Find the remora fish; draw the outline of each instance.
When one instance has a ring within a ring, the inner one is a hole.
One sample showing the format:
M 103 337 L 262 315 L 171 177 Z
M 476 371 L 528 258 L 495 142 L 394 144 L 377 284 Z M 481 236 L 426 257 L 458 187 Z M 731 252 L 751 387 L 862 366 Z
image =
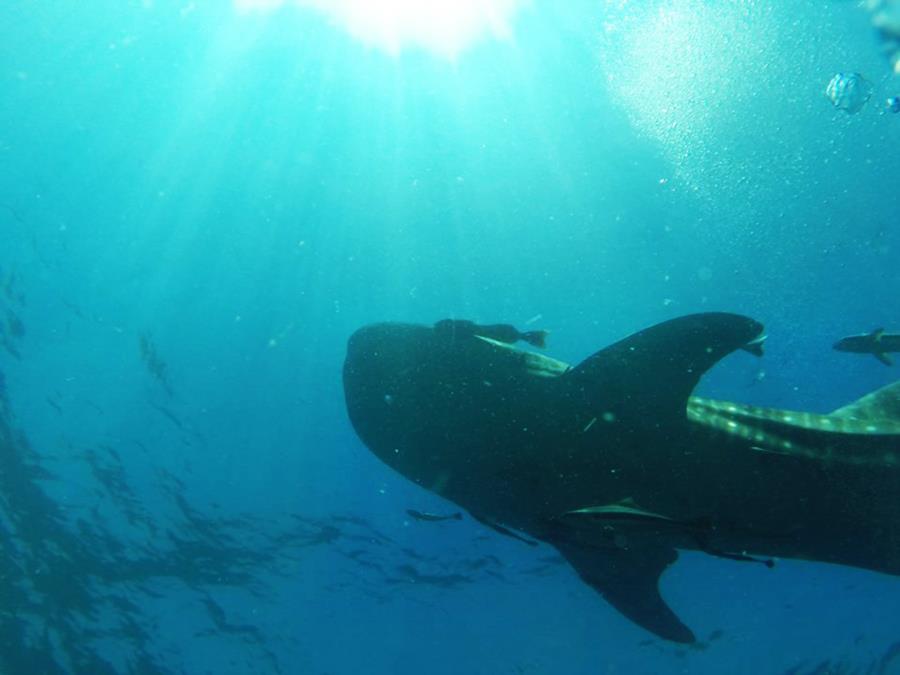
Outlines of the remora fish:
M 548 331 L 540 330 L 521 332 L 513 326 L 508 324 L 502 324 L 480 325 L 468 320 L 445 319 L 436 323 L 433 330 L 452 339 L 469 337 L 476 335 L 509 344 L 513 344 L 518 341 L 524 341 L 534 346 L 544 348 Z
M 879 328 L 869 333 L 844 337 L 835 344 L 833 348 L 838 351 L 854 353 L 870 354 L 889 367 L 893 362 L 888 353 L 900 352 L 900 334 L 886 334 L 883 328 Z
M 450 520 L 461 520 L 463 515 L 457 512 L 447 515 L 443 515 L 424 512 L 412 509 L 407 509 L 406 511 L 408 515 L 417 520 L 428 522 L 438 522 Z
M 632 621 L 664 639 L 693 643 L 695 636 L 665 603 L 658 590 L 659 576 L 678 558 L 677 549 L 694 549 L 745 561 L 749 554 L 830 562 L 900 575 L 900 382 L 889 386 L 829 414 L 800 413 L 697 398 L 690 395 L 703 373 L 734 350 L 760 351 L 763 325 L 743 316 L 713 313 L 687 316 L 651 327 L 596 353 L 576 367 L 475 335 L 452 339 L 428 326 L 390 323 L 365 326 L 350 338 L 343 372 L 346 403 L 351 421 L 360 438 L 382 461 L 415 482 L 455 502 L 483 522 L 496 524 L 498 532 L 517 530 L 555 547 L 589 585 Z

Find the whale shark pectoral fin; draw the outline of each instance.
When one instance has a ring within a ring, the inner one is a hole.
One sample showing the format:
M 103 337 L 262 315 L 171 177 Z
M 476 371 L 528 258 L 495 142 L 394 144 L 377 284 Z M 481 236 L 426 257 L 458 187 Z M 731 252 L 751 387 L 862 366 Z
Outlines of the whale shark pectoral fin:
M 893 365 L 893 361 L 891 357 L 887 353 L 883 352 L 876 351 L 872 352 L 874 357 L 885 365 L 889 366 Z
M 554 542 L 557 548 L 584 581 L 598 592 L 623 615 L 643 628 L 666 640 L 687 644 L 696 642 L 694 634 L 674 613 L 660 596 L 658 585 L 659 578 L 668 566 L 677 560 L 678 554 L 676 549 L 656 546 L 638 547 L 626 549 L 608 548 L 587 548 L 572 544 Z
M 607 401 L 611 395 L 631 407 L 636 405 L 655 412 L 659 416 L 670 414 L 684 416 L 687 399 L 704 373 L 726 355 L 742 348 L 760 356 L 765 337 L 763 325 L 745 316 L 723 313 L 701 313 L 670 320 L 639 332 L 594 354 L 565 375 L 578 386 L 588 400 Z M 666 382 L 666 387 L 659 387 L 658 382 Z

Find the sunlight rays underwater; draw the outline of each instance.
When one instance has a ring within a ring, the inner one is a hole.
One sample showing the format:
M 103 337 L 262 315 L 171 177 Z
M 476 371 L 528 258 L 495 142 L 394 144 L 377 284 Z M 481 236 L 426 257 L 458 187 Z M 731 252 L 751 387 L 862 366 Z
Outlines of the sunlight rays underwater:
M 463 259 L 491 229 L 508 245 L 518 235 L 497 196 L 502 191 L 516 191 L 522 173 L 549 172 L 563 195 L 571 181 L 565 168 L 554 146 L 552 97 L 537 91 L 529 75 L 542 67 L 539 55 L 524 52 L 512 37 L 513 8 L 524 8 L 524 3 L 485 4 L 480 10 L 461 2 L 459 10 L 470 12 L 467 33 L 455 34 L 452 54 L 441 41 L 427 48 L 406 27 L 398 29 L 410 42 L 373 45 L 352 38 L 317 12 L 288 6 L 244 7 L 230 13 L 199 8 L 184 18 L 180 43 L 193 45 L 169 85 L 171 98 L 152 120 L 161 141 L 147 161 L 134 208 L 147 226 L 132 234 L 132 254 L 145 260 L 148 249 L 158 253 L 157 274 L 190 268 L 180 261 L 209 257 L 206 279 L 241 277 L 273 306 L 278 297 L 317 287 L 318 312 L 328 314 L 349 308 L 334 301 L 342 284 L 377 290 L 380 296 L 404 302 L 402 307 L 371 308 L 381 312 L 408 312 L 417 297 L 456 288 L 448 307 L 483 294 L 470 275 L 449 274 L 449 261 Z M 507 164 L 510 150 L 523 156 L 512 168 Z M 461 36 L 470 41 L 463 54 Z M 229 284 L 209 281 L 214 288 Z
M 226 289 L 234 277 L 245 281 L 239 292 L 275 305 L 284 297 L 318 289 L 307 305 L 325 314 L 351 309 L 336 290 L 349 285 L 357 299 L 373 288 L 386 305 L 365 307 L 371 314 L 414 314 L 420 306 L 478 310 L 479 298 L 506 298 L 515 307 L 529 291 L 537 305 L 541 292 L 515 283 L 521 270 L 539 266 L 551 255 L 567 256 L 573 247 L 647 227 L 668 204 L 667 192 L 685 186 L 708 199 L 730 193 L 731 222 L 759 221 L 759 199 L 788 168 L 800 185 L 810 162 L 794 150 L 804 108 L 784 94 L 797 70 L 772 55 L 778 16 L 748 0 L 717 10 L 700 0 L 648 9 L 612 0 L 594 11 L 597 21 L 575 33 L 556 16 L 576 11 L 509 1 L 454 4 L 461 15 L 445 24 L 453 30 L 431 44 L 433 25 L 410 3 L 394 2 L 367 38 L 359 32 L 366 23 L 362 2 L 236 0 L 234 6 L 199 7 L 172 22 L 172 61 L 178 64 L 165 84 L 137 79 L 136 86 L 161 95 L 139 114 L 142 135 L 152 138 L 139 182 L 124 187 L 131 200 L 120 220 L 140 217 L 142 228 L 119 231 L 123 246 L 105 249 L 116 263 L 128 258 L 158 279 L 160 291 L 141 305 L 152 315 L 168 287 L 189 284 Z M 625 280 L 631 270 L 615 271 L 620 257 L 606 248 L 594 248 L 590 264 Z M 567 72 L 565 55 L 592 53 L 597 65 L 593 71 Z M 117 58 L 147 50 L 150 41 L 129 41 Z M 205 281 L 197 282 L 188 260 L 207 260 Z M 514 247 L 520 252 L 518 264 L 490 252 Z M 778 134 L 765 133 L 774 112 L 784 120 Z M 427 3 L 444 22 L 449 4 Z M 757 238 L 748 226 L 722 235 Z M 454 273 L 453 262 L 474 261 L 463 275 Z M 650 168 L 660 154 L 672 167 L 659 171 Z M 652 198 L 635 197 L 634 185 L 654 191 Z M 723 139 L 740 152 L 722 152 Z M 176 269 L 187 278 L 164 279 Z M 767 72 L 753 71 L 753 63 L 764 63 Z M 581 136 L 565 133 L 574 124 Z
M 376 2 L 369 0 L 234 0 L 235 8 L 241 12 L 278 10 L 290 5 L 323 13 L 333 22 L 367 45 L 385 50 L 394 55 L 409 47 L 417 47 L 453 59 L 474 42 L 485 37 L 509 40 L 512 34 L 511 23 L 516 13 L 529 0 L 383 0 Z

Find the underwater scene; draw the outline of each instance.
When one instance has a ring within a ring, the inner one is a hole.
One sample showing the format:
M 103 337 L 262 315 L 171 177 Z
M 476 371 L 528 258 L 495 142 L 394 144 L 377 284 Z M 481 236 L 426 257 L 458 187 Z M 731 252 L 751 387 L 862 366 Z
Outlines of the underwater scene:
M 0 9 L 0 666 L 2 675 L 108 674 L 651 674 L 888 675 L 900 669 L 900 0 L 95 0 L 89 3 L 7 1 Z

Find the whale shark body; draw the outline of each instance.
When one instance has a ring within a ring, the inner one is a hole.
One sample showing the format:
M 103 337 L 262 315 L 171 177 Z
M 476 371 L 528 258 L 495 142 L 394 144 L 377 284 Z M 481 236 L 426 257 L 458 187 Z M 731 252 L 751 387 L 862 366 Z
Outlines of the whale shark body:
M 682 317 L 648 328 L 600 351 L 575 367 L 479 334 L 477 330 L 451 331 L 415 324 L 383 323 L 364 327 L 350 337 L 343 373 L 347 411 L 358 436 L 376 456 L 410 480 L 452 501 L 496 531 L 553 545 L 587 583 L 624 615 L 661 638 L 682 643 L 695 642 L 694 634 L 663 601 L 658 586 L 660 575 L 678 558 L 678 549 L 695 550 L 730 559 L 771 564 L 769 557 L 787 557 L 843 564 L 900 576 L 900 382 L 826 415 L 764 408 L 691 396 L 700 377 L 721 358 L 738 349 L 761 353 L 764 326 L 749 318 L 731 314 L 709 313 Z

